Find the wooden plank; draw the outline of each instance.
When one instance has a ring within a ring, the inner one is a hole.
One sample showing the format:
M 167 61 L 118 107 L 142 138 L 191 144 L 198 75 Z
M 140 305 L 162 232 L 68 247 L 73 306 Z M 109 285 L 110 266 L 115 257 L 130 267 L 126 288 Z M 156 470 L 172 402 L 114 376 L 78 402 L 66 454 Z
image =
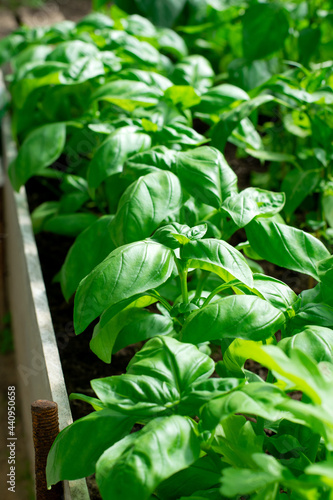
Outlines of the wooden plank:
M 53 2 L 44 4 L 41 8 L 37 9 L 26 7 L 19 7 L 16 12 L 21 24 L 23 24 L 33 28 L 38 27 L 45 26 L 65 20 L 65 18 L 58 5 Z
M 0 38 L 2 38 L 8 35 L 14 30 L 18 28 L 18 24 L 16 20 L 15 15 L 12 11 L 0 7 Z

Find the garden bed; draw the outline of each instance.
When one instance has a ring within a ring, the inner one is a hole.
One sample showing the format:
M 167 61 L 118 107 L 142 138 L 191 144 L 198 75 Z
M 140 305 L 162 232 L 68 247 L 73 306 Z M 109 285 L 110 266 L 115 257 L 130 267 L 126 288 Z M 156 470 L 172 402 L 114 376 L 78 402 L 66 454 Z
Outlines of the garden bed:
M 129 16 L 112 7 L 112 19 L 96 13 L 77 23 L 52 27 L 36 34 L 42 48 L 30 44 L 29 34 L 23 33 L 4 42 L 6 59 L 16 54 L 11 90 L 12 98 L 13 133 L 20 146 L 17 158 L 9 167 L 9 176 L 20 197 L 25 183 L 45 281 L 38 266 L 38 298 L 48 296 L 51 312 L 47 308 L 48 340 L 53 349 L 47 357 L 62 365 L 67 389 L 61 384 L 63 397 L 72 392 L 74 424 L 64 425 L 50 452 L 46 471 L 48 485 L 88 476 L 92 497 L 108 500 L 204 498 L 222 499 L 266 496 L 273 486 L 272 500 L 304 497 L 300 471 L 306 476 L 309 488 L 316 488 L 318 499 L 326 483 L 313 476 L 327 464 L 332 448 L 330 385 L 333 346 L 332 263 L 332 256 L 320 239 L 329 242 L 330 177 L 319 185 L 319 165 L 314 176 L 307 168 L 308 149 L 296 150 L 297 142 L 291 140 L 286 151 L 270 139 L 281 124 L 296 119 L 300 102 L 308 102 L 309 121 L 314 120 L 313 113 L 333 97 L 318 81 L 305 92 L 294 89 L 306 84 L 303 72 L 284 67 L 284 73 L 245 93 L 241 86 L 218 84 L 221 77 L 213 70 L 210 60 L 199 54 L 190 54 L 177 32 L 161 30 L 138 16 Z M 26 369 L 27 375 L 38 375 L 37 361 L 44 353 L 37 340 Z M 23 222 L 9 221 L 9 227 L 29 226 L 29 252 L 34 242 L 25 198 Z M 330 139 L 317 136 L 312 146 L 323 165 L 322 146 Z M 250 6 L 243 19 L 244 43 L 247 39 L 248 21 L 255 14 Z M 269 3 L 258 6 L 263 19 L 274 14 Z M 305 192 L 300 186 L 304 177 L 312 182 Z M 55 399 L 51 374 L 48 398 Z M 100 495 L 96 491 L 90 476 L 95 472 Z M 244 55 L 256 57 L 244 44 Z M 329 211 L 319 214 L 322 201 Z M 33 59 L 22 70 L 21 61 Z M 287 14 L 281 10 L 282 19 L 288 24 Z M 16 282 L 27 298 L 28 291 Z M 87 402 L 96 411 L 89 413 Z

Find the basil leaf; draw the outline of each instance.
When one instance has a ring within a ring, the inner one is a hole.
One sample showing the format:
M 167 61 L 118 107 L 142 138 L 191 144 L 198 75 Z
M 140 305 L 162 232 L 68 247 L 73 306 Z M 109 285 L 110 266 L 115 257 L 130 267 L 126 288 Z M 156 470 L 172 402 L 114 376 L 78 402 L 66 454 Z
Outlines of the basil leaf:
M 322 361 L 333 363 L 333 331 L 328 328 L 313 325 L 311 326 L 307 326 L 300 332 L 295 334 L 291 337 L 283 339 L 279 342 L 278 346 L 290 357 L 292 349 L 297 349 L 301 351 L 318 363 Z
M 282 224 L 267 220 L 259 219 L 254 219 L 246 227 L 246 233 L 251 246 L 262 258 L 267 260 L 282 267 L 310 275 L 319 280 L 317 265 L 319 261 L 324 259 L 330 255 L 328 251 L 320 241 L 309 234 L 301 230 Z
M 148 500 L 151 494 L 161 482 L 177 472 L 189 466 L 199 458 L 200 452 L 200 441 L 193 429 L 193 423 L 187 418 L 175 415 L 173 416 L 157 418 L 147 424 L 142 430 L 123 439 L 103 453 L 97 464 L 96 475 L 97 482 L 102 495 L 105 500 L 130 500 L 137 498 Z M 117 479 L 120 473 L 122 478 L 121 484 Z
M 72 480 L 82 478 L 93 474 L 95 470 L 95 465 L 102 453 L 117 441 L 129 433 L 134 424 L 133 420 L 115 411 L 108 409 L 105 409 L 92 413 L 78 420 L 61 431 L 54 441 L 48 456 L 46 469 L 47 483 L 49 487 L 61 480 Z M 84 440 L 85 446 L 81 447 Z M 61 455 L 61 460 L 57 459 Z
M 245 189 L 240 193 L 226 199 L 221 208 L 228 213 L 236 225 L 240 228 L 246 226 L 255 216 L 262 215 L 270 216 L 275 214 L 282 210 L 285 202 L 285 197 L 284 193 L 279 193 L 251 187 Z
M 285 321 L 284 314 L 273 306 L 268 302 L 257 297 L 238 295 L 236 296 L 230 296 L 219 300 L 201 309 L 190 314 L 182 330 L 182 341 L 197 344 L 210 340 L 240 338 L 254 340 L 263 340 L 268 338 L 275 334 L 283 325 Z
M 76 293 L 74 305 L 74 326 L 77 334 L 83 332 L 88 325 L 105 310 L 112 305 L 140 293 L 159 286 L 169 278 L 172 272 L 174 264 L 173 251 L 155 242 L 149 241 L 142 241 L 123 246 L 115 250 L 85 278 L 81 282 Z
M 53 123 L 39 127 L 31 132 L 26 138 L 19 150 L 17 157 L 9 166 L 9 174 L 13 187 L 18 192 L 20 188 L 27 180 L 55 162 L 64 149 L 66 136 L 66 123 Z
M 182 258 L 187 260 L 188 267 L 204 269 L 216 273 L 226 282 L 230 281 L 236 278 L 251 288 L 253 287 L 253 280 L 252 273 L 242 254 L 227 243 L 223 241 L 214 239 L 205 239 L 197 241 L 191 241 L 186 244 L 182 251 Z
M 173 330 L 173 324 L 172 319 L 158 314 L 153 314 L 146 310 L 137 308 L 131 305 L 117 314 L 103 326 L 99 323 L 96 325 L 90 345 L 91 350 L 105 363 L 111 363 L 111 354 L 131 344 L 148 339 L 157 335 L 171 334 Z
M 190 151 L 177 153 L 176 162 L 174 167 L 174 171 L 179 178 L 184 188 L 195 198 L 209 205 L 219 208 L 223 200 L 233 193 L 237 192 L 237 177 L 227 163 L 224 157 L 219 151 L 214 148 L 208 147 L 202 147 Z
M 246 11 L 243 20 L 243 49 L 244 55 L 247 59 L 254 60 L 263 58 L 276 51 L 282 48 L 289 31 L 289 22 L 285 10 L 280 4 L 264 3 L 252 4 Z
M 181 187 L 178 178 L 170 172 L 164 171 L 158 171 L 146 175 L 142 177 L 128 187 L 120 199 L 117 212 L 109 227 L 113 241 L 117 246 L 136 241 L 149 237 L 165 218 L 173 214 L 181 207 L 182 195 Z M 163 193 L 161 197 L 161 189 Z
M 252 99 L 244 102 L 238 106 L 226 112 L 221 116 L 221 120 L 211 129 L 212 145 L 222 151 L 223 151 L 227 141 L 232 132 L 240 122 L 242 120 L 247 117 L 258 107 L 275 99 L 274 97 L 269 95 L 260 95 Z
M 121 172 L 124 164 L 126 160 L 131 154 L 146 150 L 151 146 L 151 138 L 146 134 L 140 133 L 133 127 L 122 127 L 114 131 L 110 135 L 101 145 L 96 151 L 92 160 L 89 165 L 87 175 L 88 184 L 90 188 L 96 188 L 108 177 L 114 174 Z
M 79 235 L 70 249 L 62 266 L 60 275 L 62 292 L 67 301 L 75 291 L 80 281 L 84 278 L 115 248 L 107 229 L 112 216 L 105 216 L 100 218 Z M 89 247 L 89 252 L 85 251 Z
M 102 100 L 110 102 L 127 111 L 134 111 L 136 107 L 151 107 L 157 104 L 159 98 L 163 95 L 162 91 L 158 91 L 155 86 L 155 89 L 142 82 L 137 82 L 129 80 L 115 80 L 117 81 L 112 81 L 102 86 L 93 94 L 92 99 L 97 101 Z

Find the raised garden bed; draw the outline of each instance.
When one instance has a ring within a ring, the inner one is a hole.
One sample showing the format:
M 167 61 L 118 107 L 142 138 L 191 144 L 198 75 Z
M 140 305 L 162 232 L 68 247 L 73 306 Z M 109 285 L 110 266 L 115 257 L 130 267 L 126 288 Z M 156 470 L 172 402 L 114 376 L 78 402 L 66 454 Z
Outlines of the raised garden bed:
M 332 279 L 332 256 L 320 239 L 330 242 L 329 211 L 314 236 L 291 225 L 300 212 L 299 224 L 315 227 L 319 220 L 302 219 L 301 203 L 317 186 L 293 196 L 279 192 L 281 176 L 275 179 L 273 165 L 282 164 L 281 173 L 294 180 L 294 154 L 271 150 L 266 129 L 273 125 L 277 108 L 286 122 L 286 107 L 297 111 L 297 105 L 288 98 L 309 100 L 309 118 L 318 105 L 324 114 L 331 95 L 317 81 L 306 94 L 297 92 L 289 70 L 247 94 L 240 86 L 215 85 L 218 78 L 208 60 L 200 55 L 190 55 L 176 33 L 160 31 L 143 18 L 127 16 L 113 9 L 115 20 L 94 14 L 76 25 L 65 25 L 33 34 L 45 43 L 43 47 L 29 46 L 13 60 L 16 71 L 11 85 L 14 132 L 21 147 L 16 161 L 10 165 L 10 177 L 17 192 L 26 183 L 40 255 L 45 264 L 44 274 L 68 391 L 74 393 L 76 421 L 63 429 L 50 451 L 47 469 L 48 483 L 90 476 L 95 472 L 102 498 L 112 500 L 193 498 L 260 498 L 272 492 L 271 499 L 306 498 L 300 470 L 312 492 L 328 494 L 327 482 L 312 476 L 329 474 L 332 444 L 331 391 L 333 339 Z M 322 201 L 329 197 L 330 178 L 326 179 L 313 207 L 318 218 Z M 249 187 L 248 164 L 255 165 L 252 178 L 261 181 L 260 187 Z M 271 163 L 269 172 L 255 160 L 241 159 L 247 154 Z M 29 44 L 26 32 L 5 43 L 25 43 Z M 269 3 L 258 6 L 260 15 L 274 14 Z M 82 405 L 88 402 L 95 411 L 83 417 Z M 21 60 L 37 59 L 21 71 Z M 245 174 L 240 183 L 231 167 Z M 239 159 L 226 141 L 237 144 Z M 314 137 L 316 146 L 322 145 L 322 137 Z M 298 149 L 298 140 L 292 140 L 291 149 Z M 149 42 L 142 40 L 142 33 L 150 34 Z M 277 7 L 286 24 L 286 12 Z M 264 105 L 266 117 L 256 109 Z M 178 43 L 171 47 L 167 35 Z M 64 106 L 63 95 L 73 107 Z M 252 16 L 251 6 L 244 19 Z M 64 236 L 59 246 L 57 234 Z

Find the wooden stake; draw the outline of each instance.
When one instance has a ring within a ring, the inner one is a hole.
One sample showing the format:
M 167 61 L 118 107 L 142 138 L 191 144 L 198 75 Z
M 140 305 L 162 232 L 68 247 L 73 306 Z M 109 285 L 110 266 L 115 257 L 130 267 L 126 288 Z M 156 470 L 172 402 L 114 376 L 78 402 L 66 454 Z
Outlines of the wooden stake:
M 35 471 L 36 493 L 36 500 L 59 500 L 64 498 L 62 484 L 54 485 L 51 490 L 47 490 L 46 475 L 46 468 L 47 456 L 52 444 L 59 432 L 58 413 L 58 406 L 55 402 L 44 400 L 38 400 L 31 404 L 33 432 L 33 437 L 35 453 Z

